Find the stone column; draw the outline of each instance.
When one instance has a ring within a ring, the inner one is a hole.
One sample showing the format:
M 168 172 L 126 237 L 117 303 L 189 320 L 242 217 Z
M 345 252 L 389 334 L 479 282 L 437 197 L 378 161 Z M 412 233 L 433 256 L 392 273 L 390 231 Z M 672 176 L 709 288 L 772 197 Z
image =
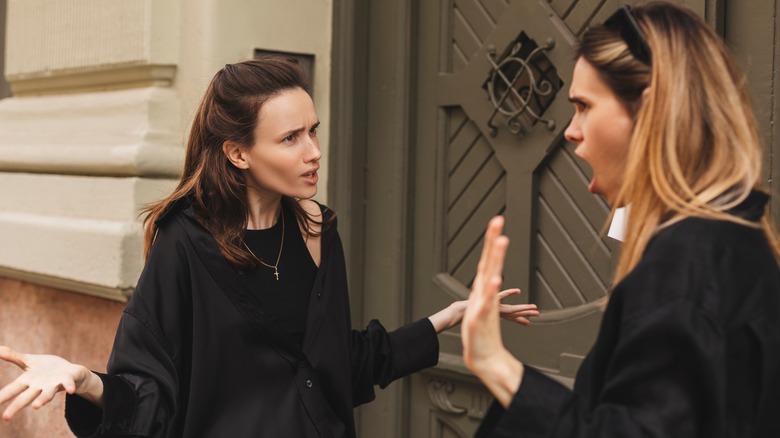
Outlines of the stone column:
M 179 1 L 173 0 L 104 1 L 90 0 L 8 0 L 5 74 L 13 96 L 0 101 L 0 204 L 0 275 L 125 301 L 142 268 L 139 207 L 169 192 L 182 164 L 180 103 L 172 86 L 179 57 Z
M 183 162 L 183 134 L 180 92 L 173 86 L 179 62 L 180 0 L 8 0 L 6 13 L 5 76 L 13 96 L 0 100 L 0 278 L 0 332 L 0 345 L 8 345 L 23 352 L 56 354 L 96 370 L 104 370 L 119 317 L 143 266 L 139 208 L 171 191 Z M 64 397 L 58 396 L 50 405 L 38 411 L 27 408 L 10 423 L 0 422 L 0 436 L 72 437 L 63 416 Z M 0 364 L 0 387 L 18 377 L 19 371 L 9 364 Z

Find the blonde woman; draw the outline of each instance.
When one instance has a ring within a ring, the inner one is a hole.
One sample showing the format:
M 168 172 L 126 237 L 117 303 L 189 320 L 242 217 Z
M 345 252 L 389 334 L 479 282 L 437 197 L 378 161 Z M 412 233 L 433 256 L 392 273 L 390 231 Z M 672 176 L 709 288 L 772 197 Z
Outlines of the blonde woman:
M 706 23 L 686 9 L 666 3 L 653 3 L 633 8 L 621 7 L 610 19 L 583 34 L 568 98 L 576 108 L 565 138 L 577 145 L 576 153 L 594 169 L 590 191 L 603 197 L 615 208 L 631 204 L 626 236 L 597 340 L 580 369 L 572 391 L 518 361 L 503 346 L 497 320 L 497 292 L 508 240 L 501 232 L 504 219 L 496 218 L 488 225 L 485 246 L 462 329 L 465 362 L 497 398 L 477 435 L 496 437 L 775 437 L 780 436 L 780 254 L 767 209 L 768 196 L 760 190 L 762 152 L 742 75 L 722 42 Z

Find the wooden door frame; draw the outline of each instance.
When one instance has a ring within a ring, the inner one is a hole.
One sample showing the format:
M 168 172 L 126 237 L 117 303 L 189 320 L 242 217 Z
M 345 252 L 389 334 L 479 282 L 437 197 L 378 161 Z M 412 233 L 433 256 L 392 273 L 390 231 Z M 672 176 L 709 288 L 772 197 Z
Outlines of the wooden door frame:
M 353 327 L 364 326 L 368 319 L 379 318 L 389 330 L 410 321 L 410 260 L 406 256 L 412 237 L 410 230 L 410 149 L 412 141 L 414 115 L 409 101 L 413 94 L 414 49 L 412 44 L 415 18 L 413 1 L 371 2 L 346 0 L 334 3 L 333 28 L 332 133 L 330 138 L 329 201 L 337 212 L 348 261 Z M 378 393 L 375 401 L 358 410 L 358 435 L 377 436 L 379 430 L 386 436 L 403 436 L 408 427 L 409 387 L 405 379 Z
M 333 30 L 331 92 L 331 116 L 329 144 L 328 195 L 329 205 L 338 213 L 339 231 L 344 247 L 347 260 L 348 278 L 351 288 L 350 295 L 352 324 L 357 327 L 362 321 L 363 250 L 362 242 L 365 236 L 365 162 L 367 86 L 368 39 L 367 2 L 351 0 L 333 2 Z

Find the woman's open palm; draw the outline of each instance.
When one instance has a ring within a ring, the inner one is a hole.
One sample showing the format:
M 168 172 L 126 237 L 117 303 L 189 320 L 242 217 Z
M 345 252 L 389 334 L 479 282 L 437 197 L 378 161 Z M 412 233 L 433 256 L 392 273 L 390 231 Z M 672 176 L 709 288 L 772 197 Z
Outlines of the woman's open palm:
M 503 217 L 498 216 L 491 220 L 486 231 L 483 249 L 462 324 L 462 335 L 464 360 L 468 368 L 475 372 L 504 351 L 499 324 L 500 310 L 499 291 L 502 283 L 501 278 L 506 251 L 509 243 L 507 237 L 501 235 L 504 222 Z
M 24 354 L 4 346 L 0 346 L 0 359 L 18 366 L 23 372 L 17 379 L 0 389 L 0 406 L 8 401 L 13 400 L 2 414 L 2 419 L 9 422 L 18 411 L 31 404 L 36 410 L 50 402 L 58 392 L 65 391 L 70 394 L 81 392 L 90 381 L 92 374 L 90 370 L 83 366 L 72 363 L 58 356 L 47 355 Z

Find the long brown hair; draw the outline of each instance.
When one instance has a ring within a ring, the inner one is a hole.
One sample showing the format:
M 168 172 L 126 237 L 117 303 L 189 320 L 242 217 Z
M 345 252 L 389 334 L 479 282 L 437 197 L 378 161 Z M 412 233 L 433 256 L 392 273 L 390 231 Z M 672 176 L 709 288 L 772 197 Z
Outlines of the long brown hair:
M 653 2 L 630 9 L 645 36 L 652 56 L 651 66 L 635 59 L 618 32 L 596 25 L 583 35 L 577 54 L 594 67 L 605 82 L 634 116 L 635 124 L 630 143 L 624 180 L 614 206 L 631 205 L 627 228 L 613 284 L 618 283 L 636 266 L 654 234 L 660 229 L 687 217 L 700 217 L 723 220 L 762 228 L 776 256 L 780 261 L 780 246 L 767 209 L 758 225 L 727 212 L 746 198 L 752 189 L 761 187 L 761 145 L 743 74 L 720 38 L 703 20 L 686 8 L 663 2 Z
M 255 269 L 257 260 L 240 245 L 248 216 L 246 185 L 242 172 L 231 164 L 223 152 L 222 144 L 228 140 L 248 147 L 254 143 L 254 134 L 260 109 L 266 101 L 284 91 L 299 88 L 308 91 L 308 82 L 305 74 L 296 61 L 279 57 L 270 57 L 227 65 L 216 73 L 209 85 L 196 112 L 187 142 L 184 169 L 178 186 L 169 196 L 146 207 L 143 213 L 148 213 L 144 220 L 144 252 L 147 257 L 157 231 L 156 221 L 179 199 L 188 198 L 198 221 L 215 239 L 223 256 L 233 265 L 242 269 Z M 292 198 L 283 197 L 282 203 L 293 209 L 299 223 L 309 236 L 318 236 L 311 224 L 323 224 L 313 218 Z

